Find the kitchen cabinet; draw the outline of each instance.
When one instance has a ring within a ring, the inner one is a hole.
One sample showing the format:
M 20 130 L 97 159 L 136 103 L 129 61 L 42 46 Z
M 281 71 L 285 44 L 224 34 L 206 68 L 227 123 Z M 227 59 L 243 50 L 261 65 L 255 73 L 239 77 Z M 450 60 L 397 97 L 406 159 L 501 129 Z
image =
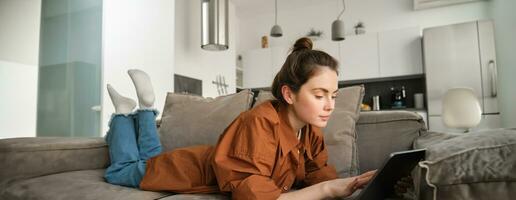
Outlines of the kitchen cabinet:
M 366 34 L 362 35 L 355 35 L 347 36 L 345 40 L 338 42 L 340 50 L 339 54 L 340 60 L 339 59 L 340 67 L 339 80 L 343 81 L 350 80 L 373 78 L 379 77 L 379 70 L 378 39 L 377 34 Z
M 329 40 L 318 40 L 314 41 L 314 45 L 313 49 L 319 50 L 323 51 L 327 53 L 339 61 L 340 60 L 339 47 L 340 42 L 336 42 L 328 39 Z
M 270 87 L 274 78 L 274 77 L 281 68 L 287 57 L 289 52 L 289 48 L 284 46 L 275 47 L 250 50 L 243 54 L 243 88 L 255 88 Z
M 443 128 L 441 120 L 442 110 L 442 100 L 446 92 L 452 88 L 464 87 L 472 89 L 478 98 L 482 111 L 482 118 L 479 127 L 492 128 L 500 127 L 499 115 L 500 111 L 497 104 L 497 77 L 495 47 L 493 30 L 493 22 L 489 20 L 484 20 L 429 28 L 423 30 L 424 54 L 428 106 L 429 116 L 435 120 L 430 120 L 430 130 L 434 130 Z
M 416 27 L 402 29 L 376 33 L 357 35 L 348 35 L 345 40 L 337 42 L 329 39 L 313 41 L 314 45 L 313 49 L 322 50 L 337 59 L 339 63 L 339 81 L 344 81 L 386 77 L 401 76 L 419 74 L 423 74 L 420 30 Z M 291 46 L 284 45 L 261 49 L 255 49 L 247 51 L 243 54 L 243 88 L 269 87 L 274 77 L 284 63 L 289 53 Z
M 277 47 L 272 47 L 270 48 L 272 60 L 271 76 L 272 76 L 271 82 L 269 83 L 269 87 L 272 83 L 272 81 L 283 65 L 290 52 L 289 53 L 290 48 L 286 46 L 275 46 Z
M 410 27 L 412 28 L 407 28 L 382 32 L 378 34 L 379 63 L 380 65 L 380 77 L 404 76 L 406 75 L 421 74 L 423 73 L 421 40 L 420 31 L 419 27 Z
M 263 49 L 255 49 L 245 52 L 242 57 L 243 59 L 243 88 L 253 88 L 268 87 L 272 82 L 272 77 L 271 73 L 272 67 L 272 51 L 268 48 Z
M 484 101 L 483 106 L 483 112 L 493 114 L 499 113 L 498 103 L 497 99 L 497 95 L 498 91 L 497 87 L 497 70 L 496 61 L 495 42 L 494 27 L 493 21 L 487 20 L 477 21 L 478 31 L 478 36 L 480 61 L 481 71 L 483 75 L 482 80 L 482 100 Z

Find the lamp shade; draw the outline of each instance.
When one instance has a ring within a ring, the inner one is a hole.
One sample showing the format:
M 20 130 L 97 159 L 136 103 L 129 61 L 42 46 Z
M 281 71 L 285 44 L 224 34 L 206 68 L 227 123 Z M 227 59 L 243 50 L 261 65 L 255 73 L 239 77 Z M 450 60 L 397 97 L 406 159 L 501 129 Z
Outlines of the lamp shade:
M 465 129 L 467 130 L 476 126 L 480 123 L 482 114 L 480 103 L 472 88 L 453 88 L 448 90 L 445 94 L 443 98 L 442 105 L 442 119 L 444 123 L 447 127 L 454 128 Z
M 338 19 L 333 22 L 331 27 L 332 39 L 334 41 L 341 41 L 345 39 L 345 34 L 344 23 L 342 20 Z
M 277 0 L 275 0 L 275 24 L 271 29 L 270 36 L 275 37 L 281 37 L 283 34 L 283 32 L 280 26 L 278 25 L 277 20 Z
M 228 50 L 228 0 L 201 0 L 201 48 L 207 50 L 215 51 Z
M 271 30 L 270 35 L 273 37 L 281 37 L 282 35 L 282 30 L 280 26 L 276 24 L 276 25 L 273 26 Z

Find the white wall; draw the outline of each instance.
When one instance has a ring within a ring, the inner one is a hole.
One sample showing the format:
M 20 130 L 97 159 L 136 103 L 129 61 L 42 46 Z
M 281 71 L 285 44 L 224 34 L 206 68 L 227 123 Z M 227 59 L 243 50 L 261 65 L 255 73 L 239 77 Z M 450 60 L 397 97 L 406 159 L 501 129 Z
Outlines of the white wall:
M 175 0 L 176 6 L 176 11 L 175 60 L 175 73 L 180 75 L 202 80 L 202 86 L 203 96 L 208 97 L 214 97 L 219 96 L 216 85 L 211 82 L 216 80 L 216 75 L 221 75 L 225 77 L 226 84 L 228 84 L 227 92 L 230 94 L 235 92 L 236 76 L 236 55 L 237 21 L 235 13 L 235 8 L 232 2 L 229 3 L 229 49 L 225 51 L 208 51 L 200 49 L 201 29 L 200 19 L 201 15 L 200 8 L 200 1 L 182 0 Z
M 512 128 L 516 127 L 516 107 L 515 103 L 516 97 L 516 91 L 513 86 L 516 84 L 514 77 L 516 74 L 516 57 L 514 56 L 514 52 L 516 45 L 516 39 L 514 35 L 516 32 L 516 14 L 513 9 L 516 8 L 516 1 L 512 0 L 495 0 L 490 2 L 491 4 L 491 15 L 494 20 L 495 26 L 495 37 L 499 83 L 499 98 L 502 121 L 502 125 L 507 128 L 511 127 Z
M 0 138 L 21 137 L 30 137 L 35 136 L 36 123 L 38 64 L 39 37 L 41 6 L 41 0 L 0 0 L 0 93 L 2 98 L 0 100 Z
M 105 86 L 108 83 L 112 85 L 122 94 L 137 100 L 134 87 L 126 71 L 132 68 L 136 68 L 141 69 L 148 73 L 152 80 L 156 97 L 155 107 L 160 111 L 163 109 L 166 93 L 173 90 L 174 58 L 174 18 L 175 8 L 174 1 L 164 0 L 157 0 L 141 1 L 133 0 L 129 1 L 125 0 L 109 0 L 103 2 L 103 87 L 102 134 L 105 134 L 108 127 L 108 121 L 114 110 Z
M 347 34 L 353 34 L 353 26 L 359 21 L 363 21 L 366 28 L 366 32 L 371 33 L 408 27 L 418 27 L 422 28 L 441 25 L 470 21 L 487 18 L 487 8 L 488 2 L 481 2 L 462 4 L 432 9 L 413 11 L 413 0 L 346 0 L 346 10 L 341 19 L 344 21 Z M 308 5 L 295 5 L 296 1 L 289 1 L 290 5 L 285 5 L 278 1 L 278 23 L 283 29 L 283 37 L 277 38 L 270 37 L 269 32 L 274 23 L 274 11 L 252 14 L 239 14 L 239 31 L 240 37 L 237 49 L 238 54 L 244 51 L 261 47 L 261 37 L 265 35 L 269 36 L 269 41 L 269 46 L 286 45 L 291 45 L 298 38 L 303 36 L 312 28 L 323 31 L 325 39 L 331 39 L 331 23 L 335 20 L 342 9 L 342 1 L 332 0 L 334 1 L 322 0 L 319 1 L 302 1 Z M 238 12 L 252 13 L 249 11 L 239 9 Z M 274 3 L 269 5 L 262 5 L 273 7 Z

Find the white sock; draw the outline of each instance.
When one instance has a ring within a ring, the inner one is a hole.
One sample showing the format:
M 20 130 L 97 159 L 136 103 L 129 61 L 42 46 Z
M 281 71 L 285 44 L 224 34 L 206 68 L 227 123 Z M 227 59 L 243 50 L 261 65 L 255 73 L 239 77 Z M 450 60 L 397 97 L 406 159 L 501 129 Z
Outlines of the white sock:
M 146 73 L 140 70 L 136 69 L 132 69 L 127 71 L 132 80 L 136 89 L 138 99 L 140 108 L 142 109 L 149 108 L 153 108 L 155 99 L 153 88 L 150 78 Z
M 107 89 L 110 97 L 115 108 L 115 114 L 128 114 L 132 112 L 136 105 L 135 101 L 129 98 L 125 97 L 121 95 L 109 84 L 107 84 Z

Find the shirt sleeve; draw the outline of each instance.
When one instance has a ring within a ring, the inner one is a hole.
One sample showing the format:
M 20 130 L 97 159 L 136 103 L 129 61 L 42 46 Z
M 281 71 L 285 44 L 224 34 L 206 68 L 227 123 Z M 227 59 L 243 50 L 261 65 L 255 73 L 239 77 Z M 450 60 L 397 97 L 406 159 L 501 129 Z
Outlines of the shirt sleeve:
M 220 191 L 232 192 L 232 199 L 255 200 L 274 200 L 278 198 L 282 191 L 271 178 L 272 171 L 275 163 L 277 147 L 277 143 L 274 139 L 272 133 L 273 129 L 271 124 L 265 119 L 257 117 L 248 118 L 240 116 L 237 120 L 230 125 L 220 139 L 216 148 L 212 165 L 215 173 Z
M 337 174 L 335 168 L 327 163 L 328 159 L 328 154 L 327 149 L 325 145 L 323 135 L 320 130 L 315 130 L 313 133 L 313 137 L 311 141 L 312 146 L 311 147 L 312 155 L 313 159 L 306 162 L 305 167 L 306 174 L 304 182 L 306 186 L 313 185 L 325 181 L 335 179 L 337 178 Z

